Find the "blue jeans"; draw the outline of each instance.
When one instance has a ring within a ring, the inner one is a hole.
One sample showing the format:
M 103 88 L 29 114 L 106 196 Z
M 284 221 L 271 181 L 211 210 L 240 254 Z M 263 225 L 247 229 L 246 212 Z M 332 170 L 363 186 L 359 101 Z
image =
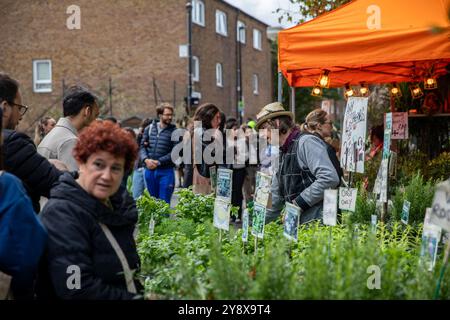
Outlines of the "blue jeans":
M 174 170 L 171 166 L 171 168 L 156 169 L 154 170 L 145 169 L 145 179 L 147 186 L 149 192 L 151 196 L 161 199 L 170 204 L 171 197 L 174 190 L 175 178 L 174 174 Z
M 143 167 L 139 168 L 138 168 L 133 171 L 132 184 L 132 193 L 133 197 L 135 200 L 142 195 L 146 187 L 144 176 L 144 168 Z

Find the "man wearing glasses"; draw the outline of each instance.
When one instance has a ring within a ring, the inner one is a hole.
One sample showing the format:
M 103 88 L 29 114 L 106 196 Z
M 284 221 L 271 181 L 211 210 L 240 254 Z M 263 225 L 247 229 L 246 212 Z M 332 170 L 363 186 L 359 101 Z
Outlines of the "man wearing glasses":
M 150 194 L 154 197 L 164 200 L 169 204 L 174 188 L 175 181 L 174 170 L 174 164 L 171 159 L 171 153 L 175 143 L 171 138 L 173 131 L 177 128 L 171 123 L 173 116 L 174 110 L 172 106 L 166 102 L 157 107 L 157 114 L 159 122 L 153 121 L 144 131 L 140 149 L 140 159 L 146 167 L 144 175 L 146 184 Z
M 4 154 L 4 162 L 5 170 L 22 180 L 26 190 L 32 200 L 34 211 L 39 212 L 40 210 L 39 202 L 40 196 L 49 197 L 50 188 L 58 179 L 61 172 L 43 157 L 37 153 L 36 148 L 31 138 L 27 135 L 14 131 L 29 107 L 23 105 L 18 82 L 5 74 L 0 73 L 0 108 L 2 108 L 3 114 L 2 122 L 4 130 L 2 131 L 4 140 L 3 144 Z

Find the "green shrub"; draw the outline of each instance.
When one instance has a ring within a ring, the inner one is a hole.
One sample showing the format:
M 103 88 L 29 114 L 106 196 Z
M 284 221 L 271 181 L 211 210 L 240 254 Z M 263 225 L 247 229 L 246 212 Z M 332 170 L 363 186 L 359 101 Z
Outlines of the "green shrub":
M 431 180 L 426 182 L 421 174 L 417 173 L 409 180 L 405 186 L 399 186 L 395 191 L 393 202 L 394 207 L 391 219 L 398 221 L 401 217 L 404 201 L 406 200 L 411 203 L 409 215 L 409 222 L 410 224 L 423 222 L 425 215 L 425 210 L 427 207 L 431 207 L 432 201 L 434 194 L 434 184 Z

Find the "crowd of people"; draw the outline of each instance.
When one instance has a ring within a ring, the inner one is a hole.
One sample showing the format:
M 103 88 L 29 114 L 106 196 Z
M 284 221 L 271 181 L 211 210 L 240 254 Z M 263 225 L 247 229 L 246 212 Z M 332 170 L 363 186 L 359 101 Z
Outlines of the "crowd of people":
M 337 148 L 332 139 L 333 124 L 329 115 L 321 109 L 312 110 L 300 127 L 295 122 L 294 115 L 277 102 L 265 105 L 255 118 L 241 125 L 236 118 L 228 117 L 213 103 L 205 103 L 197 108 L 192 119 L 177 140 L 172 137 L 177 127 L 173 124 L 174 108 L 166 102 L 156 108 L 156 119 L 145 119 L 136 133 L 132 128 L 121 128 L 120 123 L 112 117 L 99 120 L 100 111 L 97 98 L 91 91 L 76 85 L 67 91 L 62 104 L 63 117 L 56 121 L 50 117 L 41 118 L 36 128 L 35 141 L 15 129 L 28 109 L 22 102 L 19 83 L 8 75 L 0 73 L 0 202 L 0 298 L 29 299 L 140 299 L 141 285 L 132 275 L 140 266 L 134 238 L 138 214 L 135 202 L 147 189 L 150 195 L 170 203 L 175 187 L 183 188 L 192 187 L 195 193 L 211 193 L 211 167 L 232 169 L 232 190 L 231 203 L 239 208 L 239 215 L 231 221 L 239 227 L 243 208 L 253 199 L 256 172 L 261 171 L 272 176 L 272 205 L 267 212 L 266 223 L 277 219 L 286 201 L 295 205 L 302 211 L 300 224 L 321 218 L 324 189 L 336 188 L 341 183 L 342 171 L 339 164 Z M 251 149 L 252 135 L 262 132 L 268 143 L 264 150 L 258 152 L 255 162 L 247 157 L 238 162 L 240 143 Z M 187 145 L 192 161 L 174 161 L 173 150 L 179 142 Z M 197 158 L 217 147 L 228 150 L 221 155 L 211 153 L 216 161 L 210 163 Z M 374 158 L 381 148 L 377 129 L 371 134 L 374 145 L 367 157 Z M 126 187 L 129 178 L 132 182 L 131 195 Z M 210 139 L 201 138 L 211 131 Z M 278 133 L 277 139 L 272 135 Z

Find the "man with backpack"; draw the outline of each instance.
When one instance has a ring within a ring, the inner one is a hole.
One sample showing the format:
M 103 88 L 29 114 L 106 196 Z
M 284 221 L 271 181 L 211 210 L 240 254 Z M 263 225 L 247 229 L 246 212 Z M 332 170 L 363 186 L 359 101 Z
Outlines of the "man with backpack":
M 144 175 L 148 190 L 151 196 L 161 199 L 169 203 L 174 189 L 175 180 L 174 169 L 174 164 L 171 159 L 171 153 L 176 141 L 172 141 L 172 134 L 176 127 L 172 122 L 174 110 L 172 106 L 166 102 L 157 107 L 157 114 L 159 122 L 153 121 L 144 131 L 140 147 L 140 159 L 146 167 Z

